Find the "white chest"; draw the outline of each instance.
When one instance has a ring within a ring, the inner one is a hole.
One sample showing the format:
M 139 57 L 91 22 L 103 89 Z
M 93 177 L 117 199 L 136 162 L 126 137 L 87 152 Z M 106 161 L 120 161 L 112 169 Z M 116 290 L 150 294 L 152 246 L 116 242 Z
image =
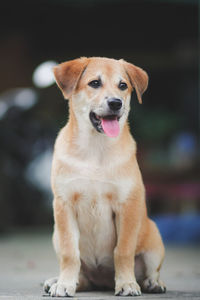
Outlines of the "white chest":
M 64 175 L 58 174 L 55 178 L 56 191 L 63 200 L 72 204 L 76 214 L 78 226 L 80 234 L 79 245 L 81 259 L 89 266 L 106 265 L 112 268 L 113 262 L 113 253 L 116 243 L 116 230 L 113 215 L 114 217 L 113 203 L 124 202 L 131 189 L 132 181 L 125 178 L 120 178 L 118 174 L 111 168 L 96 166 L 91 163 L 81 162 L 78 166 L 74 164 L 70 172 L 66 172 Z
M 96 166 L 89 162 L 79 162 L 79 166 L 73 165 L 70 171 L 63 174 L 59 174 L 55 177 L 54 182 L 57 191 L 60 197 L 65 201 L 70 201 L 73 197 L 74 193 L 81 195 L 81 199 L 100 199 L 105 198 L 109 195 L 112 194 L 116 201 L 123 202 L 126 200 L 134 184 L 134 180 L 132 178 L 121 176 L 116 169 L 111 166 Z
M 113 251 L 116 244 L 116 232 L 113 211 L 108 199 L 96 195 L 92 194 L 85 199 L 81 199 L 76 207 L 76 211 L 77 219 L 80 235 L 79 246 L 81 259 L 89 266 L 96 266 L 104 264 L 113 264 Z

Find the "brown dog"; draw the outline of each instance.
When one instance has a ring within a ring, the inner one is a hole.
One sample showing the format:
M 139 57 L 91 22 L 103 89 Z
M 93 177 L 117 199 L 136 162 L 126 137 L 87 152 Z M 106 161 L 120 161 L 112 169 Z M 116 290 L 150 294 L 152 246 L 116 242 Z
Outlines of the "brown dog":
M 44 288 L 51 296 L 73 296 L 76 290 L 88 290 L 94 288 L 115 288 L 115 295 L 130 296 L 140 295 L 142 291 L 150 293 L 163 293 L 166 289 L 159 277 L 159 272 L 164 256 L 164 247 L 156 225 L 148 218 L 145 203 L 145 192 L 140 171 L 136 159 L 136 144 L 129 131 L 127 119 L 130 108 L 131 91 L 135 89 L 139 102 L 142 102 L 141 97 L 148 85 L 148 77 L 145 71 L 138 67 L 123 60 L 117 60 L 105 58 L 83 58 L 78 59 L 63 63 L 54 68 L 54 72 L 57 83 L 62 91 L 65 98 L 69 100 L 70 115 L 68 123 L 60 132 L 56 141 L 52 167 L 52 187 L 54 195 L 54 208 L 55 228 L 53 238 L 55 250 L 59 258 L 60 268 L 60 274 L 58 278 L 53 278 L 46 281 Z

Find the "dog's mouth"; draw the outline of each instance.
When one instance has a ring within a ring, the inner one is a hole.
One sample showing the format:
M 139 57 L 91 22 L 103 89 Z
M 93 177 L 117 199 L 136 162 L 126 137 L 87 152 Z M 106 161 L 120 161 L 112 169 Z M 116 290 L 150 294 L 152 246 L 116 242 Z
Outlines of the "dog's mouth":
M 117 137 L 119 134 L 120 130 L 119 121 L 120 117 L 119 116 L 114 114 L 105 116 L 100 116 L 95 113 L 91 111 L 89 115 L 91 122 L 94 127 L 98 132 L 103 133 L 110 137 Z

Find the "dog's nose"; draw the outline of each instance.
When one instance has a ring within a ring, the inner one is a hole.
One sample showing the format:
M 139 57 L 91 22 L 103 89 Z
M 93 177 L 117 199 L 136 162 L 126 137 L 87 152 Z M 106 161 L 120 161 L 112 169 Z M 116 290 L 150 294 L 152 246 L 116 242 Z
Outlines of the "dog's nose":
M 111 110 L 116 111 L 120 110 L 120 109 L 122 106 L 122 101 L 120 99 L 114 98 L 112 98 L 108 100 L 108 105 Z

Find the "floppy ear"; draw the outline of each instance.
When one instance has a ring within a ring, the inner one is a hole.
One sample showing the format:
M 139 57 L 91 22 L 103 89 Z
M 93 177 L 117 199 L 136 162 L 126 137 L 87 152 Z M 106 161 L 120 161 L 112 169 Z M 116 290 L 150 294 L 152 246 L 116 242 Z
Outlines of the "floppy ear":
M 57 66 L 53 68 L 54 74 L 57 84 L 61 90 L 63 94 L 65 99 L 69 99 L 74 91 L 82 74 L 84 71 L 88 63 L 88 59 L 86 57 L 82 57 L 82 58 L 77 59 L 62 63 Z
M 146 72 L 142 69 L 134 65 L 123 60 L 120 61 L 123 63 L 126 72 L 133 87 L 134 88 L 135 88 L 138 100 L 141 105 L 142 102 L 142 95 L 145 91 L 147 89 L 148 83 L 148 76 Z

